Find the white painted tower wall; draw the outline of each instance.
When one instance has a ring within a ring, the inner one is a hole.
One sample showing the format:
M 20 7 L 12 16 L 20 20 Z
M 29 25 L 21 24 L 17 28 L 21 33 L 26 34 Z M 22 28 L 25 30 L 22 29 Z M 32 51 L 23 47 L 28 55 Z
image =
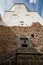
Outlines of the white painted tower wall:
M 23 4 L 15 4 L 11 9 L 10 11 L 6 12 L 2 15 L 2 19 L 4 23 L 5 22 L 6 25 L 9 26 L 31 26 L 32 24 L 32 22 L 38 22 L 43 25 L 43 20 L 42 19 L 37 12 L 33 12 L 27 11 L 27 9 L 25 5 Z

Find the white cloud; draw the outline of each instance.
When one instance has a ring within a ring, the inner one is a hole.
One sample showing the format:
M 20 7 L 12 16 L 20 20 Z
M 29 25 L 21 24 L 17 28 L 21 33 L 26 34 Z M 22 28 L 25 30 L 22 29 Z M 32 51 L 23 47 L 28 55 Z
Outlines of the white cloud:
M 30 3 L 34 3 L 34 4 L 38 1 L 36 0 L 30 0 Z
M 30 0 L 30 3 L 33 3 L 33 0 Z

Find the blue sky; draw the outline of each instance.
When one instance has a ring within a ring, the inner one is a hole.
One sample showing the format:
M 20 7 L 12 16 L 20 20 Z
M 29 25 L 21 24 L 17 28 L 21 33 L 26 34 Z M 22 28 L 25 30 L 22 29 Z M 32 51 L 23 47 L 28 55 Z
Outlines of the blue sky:
M 37 11 L 43 19 L 43 0 L 0 0 L 0 13 L 4 13 L 3 12 L 10 9 L 14 4 L 15 3 L 25 3 L 26 5 L 30 10 L 31 11 Z

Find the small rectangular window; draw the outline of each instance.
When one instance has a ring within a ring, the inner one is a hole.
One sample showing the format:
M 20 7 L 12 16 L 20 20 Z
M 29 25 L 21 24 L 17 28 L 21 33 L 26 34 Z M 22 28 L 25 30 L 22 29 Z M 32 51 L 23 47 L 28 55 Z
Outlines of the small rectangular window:
M 28 47 L 28 45 L 26 44 L 22 44 L 22 47 Z
M 25 14 L 25 16 L 29 16 L 29 14 Z
M 17 14 L 13 14 L 13 16 L 17 16 Z
M 28 40 L 28 38 L 20 38 L 20 40 Z
M 21 25 L 23 25 L 22 23 Z
M 20 23 L 24 23 L 24 21 L 19 21 Z

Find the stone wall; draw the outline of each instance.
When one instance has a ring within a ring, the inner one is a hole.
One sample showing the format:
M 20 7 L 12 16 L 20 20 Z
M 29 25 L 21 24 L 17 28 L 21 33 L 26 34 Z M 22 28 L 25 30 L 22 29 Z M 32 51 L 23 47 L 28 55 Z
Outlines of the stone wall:
M 33 23 L 32 26 L 26 27 L 15 27 L 17 26 L 12 27 L 0 26 L 0 52 L 3 52 L 1 50 L 4 48 L 2 47 L 7 48 L 8 52 L 9 50 L 13 50 L 15 48 L 17 40 L 16 42 L 16 37 L 18 34 L 18 36 L 22 34 L 25 35 L 26 35 L 31 39 L 32 43 L 34 46 L 34 47 L 38 47 L 37 48 L 42 50 L 43 51 L 42 47 L 43 49 L 43 26 L 40 25 L 42 24 L 37 23 Z M 12 44 L 13 44 L 13 45 L 12 46 Z
M 12 54 L 12 50 L 13 52 L 16 48 L 16 46 L 15 35 L 14 34 L 9 27 L 0 26 L 0 62 L 1 60 L 2 59 L 8 57 Z
M 0 63 L 0 65 L 43 65 L 43 54 L 40 53 L 36 51 L 36 53 L 35 52 L 33 52 L 35 50 L 31 49 L 31 50 L 29 50 L 29 48 L 27 48 L 29 51 L 26 53 L 26 52 L 24 48 L 23 49 L 22 48 L 20 48 L 16 50 L 16 53 L 12 55 L 14 55 L 7 58 L 7 59 L 3 60 L 3 62 L 2 63 Z M 25 51 L 24 52 L 21 52 L 19 50 Z M 30 53 L 30 51 L 33 51 Z M 19 51 L 19 52 L 18 52 Z M 25 53 L 24 53 L 25 52 Z
M 34 47 L 36 47 L 40 49 L 41 48 L 43 48 L 43 26 L 40 25 L 42 24 L 37 23 L 33 23 L 32 26 L 26 27 L 13 27 L 11 28 L 14 33 L 20 35 L 21 35 L 21 34 L 29 36 L 29 37 L 34 45 Z
M 43 65 L 43 60 L 42 61 L 41 56 L 43 58 L 43 56 L 39 55 L 24 55 L 20 54 L 22 55 L 18 55 L 17 60 L 17 65 Z
M 12 50 L 13 52 L 17 47 L 17 42 L 19 42 L 15 39 L 17 39 L 17 36 L 22 35 L 20 34 L 25 35 L 26 35 L 30 38 L 32 43 L 34 46 L 35 47 L 38 49 L 40 49 L 43 53 L 43 25 L 42 27 L 39 23 L 36 23 L 32 24 L 32 26 L 26 27 L 18 27 L 14 26 L 14 27 L 0 26 L 0 61 L 4 55 L 4 57 L 9 57 L 10 55 L 11 53 L 12 55 Z M 12 62 L 10 60 L 8 62 L 10 61 L 11 63 L 15 62 L 15 61 L 12 60 Z M 41 60 L 39 64 L 42 63 L 43 63 Z M 15 53 L 16 52 L 14 52 L 14 53 Z M 10 53 L 10 54 L 9 55 L 9 53 Z M 43 57 L 43 56 L 42 55 L 42 57 Z M 31 62 L 32 62 L 32 61 L 31 60 Z M 30 63 L 30 62 L 29 61 L 29 63 Z M 3 65 L 3 64 L 2 63 L 2 65 Z M 6 65 L 7 65 L 7 64 L 6 63 Z M 34 65 L 34 64 L 33 63 L 33 65 Z
M 17 54 L 17 56 L 15 55 L 5 61 L 0 64 L 1 65 L 43 65 L 43 55 L 36 55 L 38 54 L 34 55 L 32 55 L 26 54 L 28 55 L 24 54 L 25 55 L 21 54 Z

